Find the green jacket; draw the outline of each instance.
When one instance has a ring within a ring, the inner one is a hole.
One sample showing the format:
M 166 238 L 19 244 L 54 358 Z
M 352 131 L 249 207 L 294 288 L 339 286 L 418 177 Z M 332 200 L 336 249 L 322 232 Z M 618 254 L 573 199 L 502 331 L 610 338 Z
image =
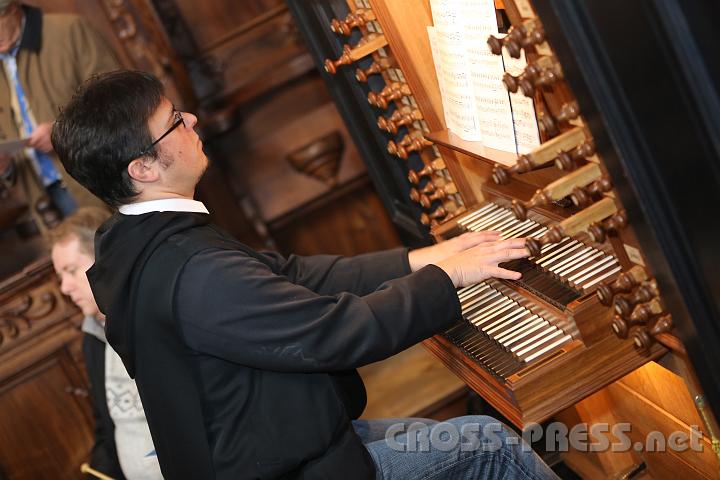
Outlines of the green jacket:
M 69 101 L 80 84 L 94 74 L 118 69 L 119 65 L 110 46 L 89 23 L 79 16 L 70 14 L 43 14 L 39 9 L 23 5 L 25 24 L 17 56 L 18 74 L 36 124 L 54 120 L 62 106 Z M 20 136 L 13 114 L 10 83 L 0 64 L 0 140 L 16 138 Z M 15 161 L 18 177 L 32 207 L 43 192 L 42 185 L 27 160 L 22 156 Z M 56 166 L 61 173 L 64 181 L 80 205 L 101 204 L 99 200 L 73 180 L 64 170 L 57 157 L 53 155 Z

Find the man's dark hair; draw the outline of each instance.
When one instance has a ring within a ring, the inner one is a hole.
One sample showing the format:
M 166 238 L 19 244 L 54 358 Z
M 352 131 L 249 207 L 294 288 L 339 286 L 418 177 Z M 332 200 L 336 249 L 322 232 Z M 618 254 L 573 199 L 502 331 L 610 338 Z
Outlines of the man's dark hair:
M 143 72 L 122 70 L 94 76 L 82 84 L 71 101 L 64 107 L 55 123 L 51 138 L 53 146 L 68 173 L 86 188 L 111 206 L 117 206 L 128 202 L 138 194 L 134 187 L 127 171 L 128 164 L 143 153 L 155 159 L 157 152 L 153 149 L 148 153 L 142 151 L 153 142 L 148 125 L 148 120 L 160 104 L 163 93 L 163 86 L 153 75 Z

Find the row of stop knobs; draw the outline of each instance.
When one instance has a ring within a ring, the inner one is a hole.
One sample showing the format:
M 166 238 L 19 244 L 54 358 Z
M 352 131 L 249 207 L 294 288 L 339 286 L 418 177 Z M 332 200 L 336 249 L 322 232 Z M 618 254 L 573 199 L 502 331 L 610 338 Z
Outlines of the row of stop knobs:
M 611 326 L 613 333 L 622 339 L 632 337 L 634 345 L 639 351 L 647 351 L 655 342 L 658 335 L 671 332 L 673 325 L 672 318 L 665 310 L 659 297 L 659 293 L 656 281 L 649 278 L 644 268 L 638 265 L 623 273 L 613 282 L 600 286 L 596 293 L 599 300 L 602 304 L 614 307 L 614 316 Z
M 372 62 L 369 66 L 355 69 L 355 77 L 358 82 L 367 83 L 372 76 L 381 75 L 387 84 L 379 91 L 369 91 L 367 98 L 369 104 L 380 110 L 388 110 L 392 104 L 396 107 L 390 114 L 381 114 L 377 120 L 378 128 L 396 137 L 404 127 L 406 133 L 399 140 L 388 140 L 387 152 L 403 160 L 408 160 L 413 151 L 419 153 L 433 144 L 423 136 L 423 117 L 415 103 L 409 86 L 403 81 L 398 81 L 397 77 L 403 77 L 394 59 L 385 53 L 370 50 L 370 46 L 385 47 L 387 43 L 382 35 L 376 32 L 367 35 L 363 31 L 364 37 L 353 47 L 346 44 L 340 57 L 335 60 L 329 59 L 325 60 L 325 71 L 334 75 L 340 67 L 351 64 L 370 55 Z M 424 225 L 430 226 L 452 217 L 459 208 L 454 200 L 457 190 L 451 180 L 442 159 L 437 159 L 424 163 L 420 170 L 409 169 L 408 179 L 412 185 L 409 198 L 420 205 L 423 210 L 420 220 Z M 374 13 L 368 9 L 357 9 L 342 19 L 332 19 L 330 29 L 337 34 L 349 36 L 353 29 L 365 30 L 367 24 L 376 20 Z

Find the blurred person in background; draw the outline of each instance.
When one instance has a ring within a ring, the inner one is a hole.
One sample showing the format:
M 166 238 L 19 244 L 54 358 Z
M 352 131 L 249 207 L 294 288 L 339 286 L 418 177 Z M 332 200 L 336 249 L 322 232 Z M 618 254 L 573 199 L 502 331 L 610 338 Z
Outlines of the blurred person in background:
M 90 467 L 116 479 L 143 480 L 162 479 L 157 459 L 142 405 L 135 382 L 129 376 L 119 356 L 107 343 L 104 328 L 105 318 L 98 308 L 85 272 L 94 264 L 94 235 L 98 227 L 111 216 L 107 209 L 96 207 L 82 207 L 50 232 L 52 247 L 52 263 L 59 278 L 62 293 L 68 296 L 84 315 L 82 329 L 84 333 L 83 352 L 90 385 L 92 408 L 95 421 L 95 441 L 90 460 Z
M 79 85 L 93 74 L 117 69 L 119 65 L 111 48 L 93 27 L 81 17 L 71 14 L 44 14 L 40 9 L 19 3 L 15 0 L 0 0 L 0 55 L 3 71 L 0 75 L 0 143 L 12 140 L 25 139 L 25 147 L 10 153 L 0 151 L 0 178 L 7 187 L 16 186 L 22 191 L 30 208 L 27 214 L 32 215 L 40 229 L 62 217 L 70 214 L 80 205 L 103 205 L 100 201 L 67 175 L 53 150 L 50 138 L 53 123 L 62 105 L 68 102 Z M 42 212 L 48 200 L 55 215 L 43 218 Z

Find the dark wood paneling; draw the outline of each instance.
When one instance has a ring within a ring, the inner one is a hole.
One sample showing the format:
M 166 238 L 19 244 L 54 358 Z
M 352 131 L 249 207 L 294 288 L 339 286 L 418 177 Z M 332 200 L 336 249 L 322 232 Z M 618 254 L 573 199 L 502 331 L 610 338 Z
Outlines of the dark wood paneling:
M 271 222 L 303 205 L 364 174 L 365 169 L 351 139 L 317 77 L 311 76 L 293 84 L 251 105 L 242 112 L 243 123 L 216 143 L 215 147 L 229 157 L 230 172 L 242 179 L 247 190 L 258 206 L 263 220 Z M 326 182 L 295 170 L 288 159 L 289 155 L 334 133 L 340 134 L 342 145 L 338 174 L 334 182 Z
M 60 293 L 48 258 L 3 282 L 0 286 L 0 471 L 13 480 L 80 478 L 79 465 L 87 460 L 93 443 L 92 420 L 88 396 L 88 388 L 81 357 L 79 325 L 83 317 Z
M 195 0 L 175 0 L 176 5 L 185 19 L 191 20 L 193 34 L 197 43 L 201 50 L 205 50 L 226 39 L 239 29 L 246 29 L 248 25 L 255 23 L 258 17 L 262 16 L 274 8 L 284 4 L 283 0 L 232 0 L 199 2 Z
M 81 478 L 78 466 L 88 458 L 93 444 L 92 423 L 86 395 L 87 391 L 81 372 L 65 348 L 39 361 L 17 376 L 9 380 L 0 380 L 0 410 L 4 419 L 0 424 L 0 466 L 14 480 L 59 479 Z
M 342 196 L 319 209 L 302 216 L 303 219 L 273 231 L 280 251 L 306 255 L 319 254 L 332 254 L 349 255 L 391 248 L 400 245 L 399 237 L 383 206 L 367 178 L 363 177 L 362 182 L 351 192 Z

